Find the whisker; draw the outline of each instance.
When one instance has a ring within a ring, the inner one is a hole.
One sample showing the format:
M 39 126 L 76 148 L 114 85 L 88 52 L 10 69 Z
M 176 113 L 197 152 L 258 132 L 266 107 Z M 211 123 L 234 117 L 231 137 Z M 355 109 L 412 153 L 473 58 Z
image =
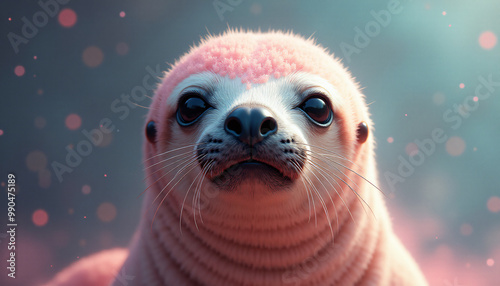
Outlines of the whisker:
M 194 153 L 197 151 L 193 150 L 189 150 L 191 151 L 184 152 L 167 158 L 155 163 L 148 166 L 143 169 L 143 171 L 155 166 L 162 163 L 172 159 L 177 158 L 181 156 L 183 156 L 187 154 Z
M 358 198 L 359 199 L 363 201 L 370 210 L 372 213 L 374 217 L 376 217 L 373 211 L 370 206 L 366 202 L 359 194 L 359 193 L 350 186 L 346 181 L 336 174 L 332 172 L 332 173 L 335 177 L 343 182 L 349 189 L 355 193 Z M 321 158 L 315 157 L 316 158 L 324 162 Z M 361 204 L 365 211 L 366 213 L 366 210 L 362 203 Z M 331 160 L 331 162 L 336 163 L 334 160 Z M 349 178 L 348 176 L 345 177 Z M 314 156 L 310 155 L 311 156 L 313 157 Z M 325 163 L 329 164 L 328 163 L 328 162 Z
M 355 165 L 361 169 L 362 169 L 362 167 L 356 164 L 356 163 L 342 155 L 332 150 L 328 149 L 318 146 L 313 145 L 306 143 L 299 143 L 297 142 L 296 144 L 309 146 L 310 147 L 317 148 L 326 152 L 328 152 L 339 157 L 339 159 L 343 159 L 349 162 L 354 165 Z
M 207 144 L 205 143 L 194 143 L 196 144 L 191 144 L 184 146 L 169 150 L 165 152 L 154 155 L 144 160 L 143 163 L 159 156 L 165 155 L 175 151 L 187 148 L 194 147 L 200 145 Z
M 310 180 L 304 173 L 302 176 L 311 187 L 311 200 L 312 198 L 313 207 L 315 218 L 315 225 L 317 228 L 317 214 L 315 206 L 314 195 L 313 197 L 313 192 L 312 190 L 316 188 L 315 187 Z M 297 164 L 296 162 L 290 161 L 293 164 Z M 298 165 L 296 166 L 300 169 Z
M 187 174 L 198 166 L 196 163 L 192 168 L 187 171 L 170 189 L 163 197 L 158 206 L 153 217 L 153 219 L 151 223 L 151 229 L 152 231 L 154 221 L 159 210 L 164 201 L 168 196 L 174 188 Z M 153 201 L 152 204 L 156 201 L 159 196 L 172 181 L 176 178 L 177 174 L 176 174 L 169 182 L 160 192 L 157 196 Z M 183 168 L 186 167 L 185 165 Z
M 156 109 L 148 107 L 143 106 L 136 103 L 134 102 L 130 102 L 133 104 L 139 107 L 150 110 L 159 110 L 157 109 Z
M 168 172 L 165 173 L 161 176 L 154 182 L 151 184 L 142 192 L 136 197 L 138 198 L 143 195 L 146 191 L 154 185 L 160 180 L 168 174 L 176 169 L 176 167 L 186 163 L 186 161 L 191 161 L 187 164 L 190 164 L 197 160 L 197 158 L 190 158 L 186 159 L 182 162 L 178 164 L 175 168 L 171 168 Z M 147 176 L 147 178 L 148 178 L 154 175 L 154 173 L 155 173 L 163 169 L 164 168 L 162 168 Z M 206 154 L 202 156 L 199 158 L 202 159 L 206 156 Z
M 183 202 L 181 206 L 181 210 L 179 218 L 179 223 L 180 233 L 182 236 L 182 223 L 183 211 L 185 203 L 185 202 L 190 191 L 193 185 L 197 180 L 200 175 L 201 175 L 203 170 L 200 170 L 200 171 L 193 181 L 190 185 L 184 197 Z
M 175 161 L 168 164 L 164 165 L 160 167 L 156 170 L 152 172 L 147 176 L 142 180 L 144 181 L 146 180 L 155 174 L 168 167 L 175 164 L 179 163 L 178 166 L 179 165 L 191 160 L 193 160 L 192 156 L 187 158 L 183 157 L 183 158 L 178 159 Z M 173 168 L 170 170 L 174 169 L 176 168 Z M 182 162 L 180 163 L 178 162 Z
M 305 183 L 304 179 L 302 176 L 300 177 L 306 191 L 307 196 L 308 200 L 309 216 L 309 221 L 307 222 L 310 222 L 311 218 L 311 201 L 309 196 L 309 192 L 310 192 L 308 188 Z M 292 162 L 292 166 L 293 166 L 295 170 L 299 172 L 300 171 Z
M 211 160 L 206 166 L 200 181 L 197 186 L 195 190 L 195 193 L 193 199 L 192 204 L 194 211 L 193 217 L 196 228 L 199 230 L 196 220 L 196 201 L 198 204 L 198 210 L 201 222 L 204 224 L 201 212 L 201 190 L 203 183 L 204 180 L 209 169 L 214 165 L 216 161 L 215 160 Z
M 323 162 L 327 164 L 328 164 L 328 166 L 335 168 L 338 172 L 348 179 L 348 180 L 354 184 L 357 189 L 359 189 L 359 188 L 358 184 L 354 181 L 348 176 L 338 168 L 335 166 L 330 165 L 329 162 L 337 163 L 334 161 L 336 160 L 331 160 L 327 161 L 319 157 L 314 156 L 313 154 L 310 154 L 308 155 Z
M 332 160 L 330 161 L 352 172 L 364 180 L 375 188 L 387 198 L 387 195 L 377 186 L 369 180 L 362 175 L 350 168 L 334 160 Z M 326 154 L 321 154 L 319 155 L 324 155 L 329 156 Z M 337 170 L 341 171 L 338 169 L 337 169 Z M 310 150 L 309 152 L 311 152 Z
M 315 221 L 316 219 L 316 211 L 314 199 L 312 192 L 306 185 L 305 176 L 301 176 L 302 181 L 306 190 L 306 193 L 308 197 L 309 209 L 309 221 L 307 222 L 310 222 L 311 218 L 311 201 L 313 206 L 313 211 L 315 215 Z M 301 169 L 296 162 L 292 161 L 290 161 L 296 170 L 298 171 Z
M 336 220 L 337 228 L 338 230 L 339 224 L 338 217 L 338 213 L 334 202 L 328 190 L 321 180 L 312 172 L 315 176 L 317 179 L 322 185 L 329 197 L 332 204 L 333 205 L 336 216 Z M 319 165 L 317 165 L 309 159 L 305 158 L 311 165 L 313 167 L 320 172 L 320 174 L 331 186 L 335 191 L 338 195 L 338 193 L 331 183 L 321 172 L 323 172 Z M 340 195 L 338 196 L 342 199 Z
M 382 194 L 387 198 L 387 196 L 382 190 L 369 180 L 357 172 L 342 164 L 334 161 L 335 160 L 331 160 L 336 164 L 339 165 L 354 173 L 355 174 L 360 177 L 375 188 Z
M 313 174 L 323 187 L 326 193 L 327 193 L 334 208 L 335 213 L 336 217 L 337 229 L 339 224 L 338 221 L 338 215 L 336 207 L 331 196 L 328 191 L 328 190 L 321 180 L 318 177 L 313 171 L 312 169 L 311 172 Z M 331 231 L 332 237 L 333 239 L 334 235 L 334 232 L 331 225 L 331 221 L 330 218 L 328 210 L 327 212 L 326 204 L 323 199 L 324 211 L 325 209 L 325 215 L 327 216 L 327 220 Z M 309 163 L 314 163 L 310 161 L 309 161 Z M 319 195 L 319 190 L 318 193 Z
M 354 223 L 356 223 L 356 222 L 349 208 L 349 207 L 341 195 L 333 185 L 330 180 L 323 175 L 324 174 L 325 174 L 330 177 L 341 190 L 342 188 L 340 185 L 329 173 L 325 171 L 325 168 L 321 168 L 320 164 L 316 164 L 309 159 L 302 155 L 302 157 L 308 161 L 312 166 L 315 165 L 317 170 L 320 171 L 320 175 L 328 182 L 335 192 L 339 197 L 346 208 L 350 216 Z M 338 224 L 338 217 L 337 219 L 337 226 Z
M 326 205 L 324 201 L 324 200 L 319 192 L 316 187 L 308 177 L 309 176 L 305 176 L 306 179 L 312 187 L 316 195 L 317 195 L 321 205 L 322 205 L 324 211 L 326 216 L 329 223 L 330 228 L 331 228 L 331 224 L 329 218 L 328 210 L 326 209 Z M 315 216 L 315 225 L 317 228 L 317 219 Z M 312 169 L 311 172 L 312 174 Z
M 153 203 L 154 203 L 165 189 L 170 185 L 180 172 L 186 169 L 187 168 L 192 166 L 192 168 L 183 175 L 170 189 L 169 192 L 178 184 L 180 180 L 181 180 L 192 170 L 198 166 L 198 164 L 196 164 L 197 160 L 198 159 L 194 158 L 187 164 L 178 170 L 176 174 L 174 176 L 167 184 L 158 194 L 152 202 Z

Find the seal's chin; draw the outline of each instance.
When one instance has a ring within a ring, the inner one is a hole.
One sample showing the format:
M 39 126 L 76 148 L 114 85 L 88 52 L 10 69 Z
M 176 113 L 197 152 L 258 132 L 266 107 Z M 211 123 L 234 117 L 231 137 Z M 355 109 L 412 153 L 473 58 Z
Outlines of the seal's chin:
M 293 183 L 294 179 L 284 174 L 284 172 L 277 167 L 270 164 L 269 163 L 254 159 L 248 159 L 236 163 L 225 169 L 219 174 L 211 178 L 211 181 L 222 189 L 233 190 L 244 184 L 260 185 L 267 188 L 271 191 L 278 191 L 285 188 Z

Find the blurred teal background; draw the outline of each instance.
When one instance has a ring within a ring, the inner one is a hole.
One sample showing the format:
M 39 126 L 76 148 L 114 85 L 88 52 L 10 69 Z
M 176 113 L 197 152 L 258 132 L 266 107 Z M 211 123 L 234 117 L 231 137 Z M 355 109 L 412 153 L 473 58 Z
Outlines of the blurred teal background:
M 342 60 L 362 86 L 376 127 L 377 155 L 381 186 L 389 196 L 388 201 L 396 231 L 419 263 L 432 285 L 500 285 L 500 190 L 498 186 L 500 127 L 500 85 L 494 86 L 489 99 L 473 99 L 482 78 L 500 82 L 500 47 L 497 42 L 500 31 L 500 6 L 498 1 L 249 1 L 167 1 L 155 0 L 133 1 L 62 1 L 52 8 L 55 16 L 41 16 L 42 7 L 35 1 L 3 0 L 1 4 L 0 133 L 1 231 L 5 234 L 7 174 L 12 171 L 17 175 L 18 265 L 17 280 L 6 280 L 4 262 L 7 258 L 5 235 L 0 237 L 1 285 L 28 285 L 45 281 L 70 263 L 99 250 L 127 245 L 138 219 L 141 202 L 137 197 L 145 187 L 141 162 L 145 109 L 129 105 L 129 115 L 113 111 L 113 107 L 124 106 L 121 96 L 130 94 L 152 70 L 164 70 L 204 35 L 221 33 L 229 28 L 290 30 L 306 37 L 311 36 Z M 76 147 L 86 137 L 82 131 L 98 128 L 103 118 L 109 118 L 116 128 L 69 173 L 65 173 L 59 181 L 52 167 L 53 162 L 65 163 L 68 146 Z M 429 138 L 435 128 L 440 128 L 448 140 L 437 144 L 433 152 L 418 151 L 414 141 Z M 24 16 L 29 22 L 38 21 L 39 27 L 21 42 L 17 42 L 17 54 L 11 42 L 14 36 L 23 37 Z M 424 159 L 406 178 L 397 171 L 402 159 L 406 161 Z M 403 179 L 392 186 L 385 178 L 389 172 Z M 360 43 L 359 29 L 368 36 Z M 377 24 L 375 15 L 382 15 L 382 24 Z M 350 54 L 345 51 L 348 45 L 357 52 Z M 136 103 L 147 106 L 148 98 Z

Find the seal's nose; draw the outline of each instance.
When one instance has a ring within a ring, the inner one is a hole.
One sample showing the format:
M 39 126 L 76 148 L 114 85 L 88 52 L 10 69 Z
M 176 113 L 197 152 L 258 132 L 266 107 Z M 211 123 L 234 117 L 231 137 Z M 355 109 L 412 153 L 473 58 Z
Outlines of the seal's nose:
M 262 107 L 256 107 L 252 108 L 248 107 L 239 107 L 229 114 L 225 121 L 225 131 L 234 136 L 243 142 L 251 146 L 261 141 L 265 138 L 277 132 L 277 123 L 270 111 Z

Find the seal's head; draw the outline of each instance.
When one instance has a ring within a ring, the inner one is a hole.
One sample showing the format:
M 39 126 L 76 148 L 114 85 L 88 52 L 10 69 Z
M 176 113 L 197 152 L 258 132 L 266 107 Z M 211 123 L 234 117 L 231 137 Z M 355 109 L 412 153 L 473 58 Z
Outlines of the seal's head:
M 345 174 L 363 148 L 369 151 L 372 144 L 367 132 L 370 124 L 364 99 L 353 79 L 337 60 L 314 42 L 294 35 L 277 32 L 259 33 L 230 31 L 220 36 L 207 38 L 198 46 L 193 48 L 178 61 L 166 75 L 154 98 L 146 124 L 145 158 L 150 166 L 148 174 L 157 191 L 156 199 L 163 200 L 169 193 L 185 206 L 193 205 L 210 197 L 202 193 L 213 194 L 211 200 L 226 212 L 229 207 L 255 204 L 261 201 L 285 204 L 307 202 L 317 195 L 333 195 L 334 189 L 349 183 Z M 334 186 L 320 190 L 320 180 Z M 219 205 L 225 201 L 227 205 Z
M 208 38 L 181 58 L 166 75 L 154 98 L 146 123 L 145 157 L 149 185 L 139 226 L 131 243 L 129 255 L 118 273 L 113 285 L 122 285 L 125 273 L 134 278 L 135 285 L 426 285 L 418 268 L 392 232 L 390 220 L 381 196 L 375 189 L 376 174 L 373 152 L 373 140 L 368 131 L 371 126 L 363 96 L 347 71 L 334 58 L 313 42 L 290 34 L 237 32 L 231 31 L 221 36 Z M 364 213 L 365 205 L 369 206 L 377 220 L 372 220 Z M 156 212 L 150 205 L 157 202 Z

